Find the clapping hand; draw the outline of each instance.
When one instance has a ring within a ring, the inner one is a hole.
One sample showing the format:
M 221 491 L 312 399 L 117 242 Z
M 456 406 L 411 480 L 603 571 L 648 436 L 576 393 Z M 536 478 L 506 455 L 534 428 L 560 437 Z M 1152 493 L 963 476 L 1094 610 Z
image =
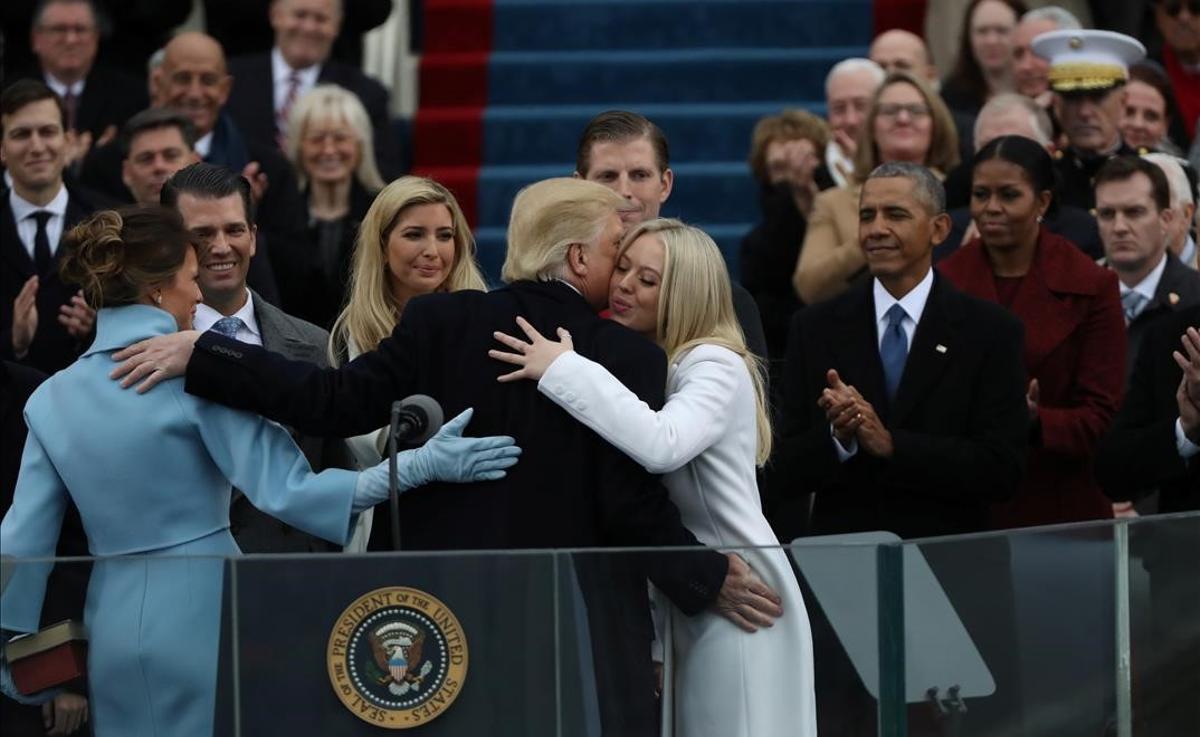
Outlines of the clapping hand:
M 843 446 L 855 438 L 865 452 L 882 458 L 890 458 L 894 451 L 892 436 L 873 407 L 854 386 L 845 384 L 835 369 L 827 371 L 827 386 L 818 401 L 818 406 L 824 410 L 836 437 Z
M 95 321 L 95 310 L 88 306 L 80 290 L 68 303 L 61 306 L 58 322 L 65 327 L 68 333 L 74 338 L 81 339 L 89 336 Z
M 517 324 L 525 334 L 530 343 L 496 330 L 493 335 L 497 341 L 512 349 L 514 353 L 493 349 L 489 350 L 488 354 L 491 358 L 522 367 L 520 369 L 498 377 L 499 382 L 508 382 L 523 379 L 539 380 L 546 372 L 551 364 L 561 355 L 574 349 L 569 332 L 561 327 L 556 329 L 560 342 L 552 341 L 544 337 L 523 317 L 516 317 Z
M 17 359 L 24 358 L 36 334 L 38 323 L 38 316 L 36 299 L 38 288 L 38 277 L 34 275 L 27 280 L 14 300 L 13 309 L 12 334 L 11 340 L 14 353 Z
M 1180 416 L 1180 423 L 1185 435 L 1193 442 L 1200 442 L 1200 332 L 1195 328 L 1188 328 L 1181 340 L 1183 351 L 1174 351 L 1173 356 L 1183 373 L 1176 395 L 1177 404 Z

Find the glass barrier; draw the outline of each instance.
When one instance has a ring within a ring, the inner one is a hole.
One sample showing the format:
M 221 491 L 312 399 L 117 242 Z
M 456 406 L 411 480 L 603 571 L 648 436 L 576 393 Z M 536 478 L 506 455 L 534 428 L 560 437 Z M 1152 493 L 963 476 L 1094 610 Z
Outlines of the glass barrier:
M 416 727 L 415 735 L 561 736 L 687 734 L 698 719 L 711 726 L 745 711 L 762 718 L 804 719 L 815 707 L 820 735 L 1195 735 L 1200 686 L 1200 513 L 924 540 L 900 541 L 886 532 L 801 539 L 786 547 L 734 551 L 783 598 L 785 614 L 772 628 L 747 635 L 712 610 L 688 611 L 711 597 L 712 552 L 700 550 L 491 551 L 354 555 L 258 555 L 228 558 L 142 556 L 48 561 L 3 559 L 0 617 L 6 630 L 19 631 L 86 614 L 91 720 L 99 736 L 133 733 L 141 722 L 167 724 L 179 735 L 383 734 L 382 728 Z M 79 648 L 66 637 L 32 654 L 27 640 L 13 668 L 26 686 L 65 676 Z M 661 685 L 651 664 L 652 651 L 665 663 Z M 38 715 L 6 703 L 2 714 Z M 733 678 L 748 679 L 749 688 L 731 687 Z
M 1200 735 L 1200 514 L 1137 518 L 1126 524 L 1128 555 L 1125 560 L 1128 584 L 1128 622 L 1130 701 L 1133 734 L 1139 736 Z

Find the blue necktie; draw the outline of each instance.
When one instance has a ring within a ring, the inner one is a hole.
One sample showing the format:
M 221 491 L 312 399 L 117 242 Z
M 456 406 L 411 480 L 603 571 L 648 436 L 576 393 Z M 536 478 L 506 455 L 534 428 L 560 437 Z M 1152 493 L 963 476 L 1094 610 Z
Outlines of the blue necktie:
M 1127 324 L 1131 322 L 1138 316 L 1145 306 L 1147 300 L 1145 296 L 1138 292 L 1133 290 L 1128 290 L 1121 298 L 1125 319 Z
M 211 328 L 211 330 L 231 339 L 237 339 L 238 330 L 242 327 L 243 323 L 241 319 L 236 317 L 223 317 L 216 322 Z
M 890 401 L 894 400 L 904 371 L 908 350 L 907 337 L 902 325 L 906 313 L 898 302 L 890 308 L 885 315 L 888 319 L 888 323 L 884 331 L 880 347 L 880 353 L 884 375 L 887 394 Z

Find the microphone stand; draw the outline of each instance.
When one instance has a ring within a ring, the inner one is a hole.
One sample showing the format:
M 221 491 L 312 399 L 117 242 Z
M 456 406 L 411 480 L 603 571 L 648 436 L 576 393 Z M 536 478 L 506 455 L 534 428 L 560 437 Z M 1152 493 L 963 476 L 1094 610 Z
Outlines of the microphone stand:
M 388 463 L 389 473 L 388 477 L 389 489 L 391 535 L 393 550 L 400 551 L 399 499 L 397 457 L 397 442 L 402 406 L 402 401 L 398 400 L 392 403 L 387 443 Z

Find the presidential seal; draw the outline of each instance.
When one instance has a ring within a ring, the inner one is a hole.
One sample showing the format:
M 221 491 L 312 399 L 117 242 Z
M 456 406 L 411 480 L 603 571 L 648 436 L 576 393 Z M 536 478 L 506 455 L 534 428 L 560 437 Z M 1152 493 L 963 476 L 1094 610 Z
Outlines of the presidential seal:
M 460 694 L 469 664 L 467 642 L 458 619 L 442 601 L 420 590 L 403 587 L 389 587 L 371 591 L 353 602 L 339 617 L 328 642 L 327 664 L 330 680 L 339 699 L 354 715 L 371 724 L 388 729 L 405 729 L 420 726 L 445 712 Z

